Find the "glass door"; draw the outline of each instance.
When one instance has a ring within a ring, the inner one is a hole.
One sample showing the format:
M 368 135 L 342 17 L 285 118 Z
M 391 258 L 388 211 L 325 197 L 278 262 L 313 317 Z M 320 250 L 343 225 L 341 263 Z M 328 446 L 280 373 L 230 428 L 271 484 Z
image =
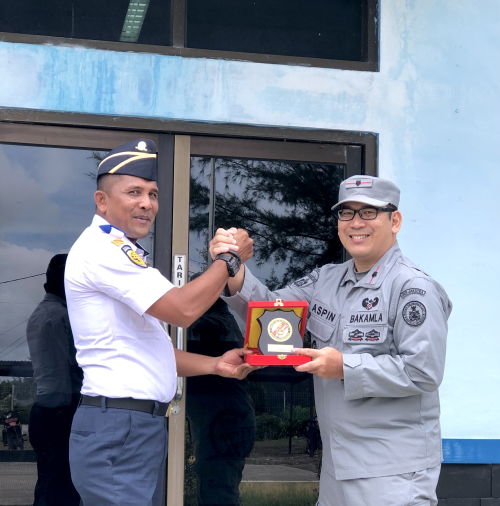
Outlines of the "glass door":
M 55 255 L 68 252 L 73 243 L 90 223 L 95 212 L 94 194 L 98 164 L 110 149 L 138 137 L 143 137 L 144 133 L 99 131 L 88 129 L 18 125 L 1 123 L 0 129 L 0 252 L 2 259 L 0 266 L 0 421 L 3 432 L 0 447 L 0 497 L 3 504 L 32 505 L 37 477 L 37 454 L 43 451 L 50 425 L 37 410 L 36 419 L 30 417 L 34 404 L 61 406 L 61 414 L 78 397 L 81 375 L 75 361 L 68 372 L 67 382 L 60 381 L 61 388 L 51 390 L 51 395 L 44 394 L 44 404 L 38 401 L 36 378 L 62 367 L 60 362 L 56 362 L 56 351 L 29 341 L 28 320 L 39 303 L 44 299 L 47 267 Z M 164 214 L 160 216 L 163 245 L 166 235 L 170 244 L 171 232 Z M 60 479 L 60 499 L 70 505 L 69 494 L 74 493 Z M 170 250 L 159 254 L 158 264 L 170 266 Z M 150 234 L 143 243 L 149 251 L 154 252 L 154 235 Z M 168 136 L 149 135 L 161 146 L 168 145 Z M 171 189 L 173 183 L 168 178 L 168 167 L 162 166 L 162 177 Z M 168 148 L 162 163 L 168 158 Z
M 343 254 L 331 208 L 337 200 L 339 183 L 348 175 L 362 172 L 362 147 L 354 146 L 212 138 L 184 137 L 184 151 L 178 165 L 179 176 L 184 171 L 183 190 L 190 193 L 177 212 L 189 213 L 188 228 L 182 239 L 186 254 L 188 279 L 195 279 L 211 265 L 207 247 L 217 228 L 237 227 L 246 229 L 254 241 L 254 256 L 246 264 L 255 276 L 273 291 L 301 278 L 320 265 L 343 262 Z M 321 443 L 316 422 L 312 378 L 309 374 L 300 374 L 290 367 L 270 367 L 250 374 L 246 381 L 238 381 L 215 377 L 188 378 L 181 403 L 170 420 L 177 428 L 177 433 L 170 432 L 170 441 L 178 446 L 185 442 L 185 452 L 181 459 L 170 446 L 169 463 L 168 504 L 202 505 L 275 504 L 281 506 L 307 506 L 316 504 L 321 463 Z M 184 344 L 188 351 L 215 356 L 244 344 L 245 323 L 220 298 L 203 316 L 184 332 Z M 179 475 L 180 467 L 186 472 L 183 481 Z M 305 335 L 305 346 L 310 346 L 310 336 Z M 174 229 L 177 217 L 174 198 Z

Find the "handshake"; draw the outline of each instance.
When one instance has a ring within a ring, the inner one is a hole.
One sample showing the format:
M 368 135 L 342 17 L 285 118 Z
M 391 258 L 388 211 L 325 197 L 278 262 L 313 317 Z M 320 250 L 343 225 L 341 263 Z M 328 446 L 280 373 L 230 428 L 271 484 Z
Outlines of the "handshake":
M 342 353 L 333 347 L 327 346 L 321 349 L 298 348 L 293 350 L 294 354 L 307 356 L 314 360 L 304 364 L 294 366 L 294 369 L 299 372 L 308 372 L 324 379 L 339 378 L 343 379 L 344 375 L 343 370 L 343 360 Z M 230 250 L 236 251 L 240 256 L 242 263 L 251 258 L 253 251 L 253 241 L 245 230 L 241 229 L 231 228 L 227 230 L 220 228 L 210 243 L 210 254 L 213 260 L 218 254 L 226 253 Z M 233 370 L 238 372 L 229 377 L 239 377 L 238 374 L 245 376 L 254 369 L 245 363 L 241 364 L 243 355 L 250 352 L 247 350 L 238 350 L 239 358 L 231 357 L 230 367 L 240 366 Z M 231 294 L 241 291 L 244 280 L 244 269 L 241 268 L 237 276 L 228 280 L 228 287 Z M 226 371 L 223 373 L 217 372 L 217 374 L 223 375 L 227 375 Z M 222 357 L 226 361 L 226 357 Z
M 222 253 L 226 253 L 230 250 L 237 252 L 241 259 L 242 264 L 243 263 L 253 256 L 253 241 L 245 230 L 241 229 L 231 228 L 227 230 L 219 228 L 216 233 L 216 234 L 210 243 L 210 255 L 213 260 L 216 256 Z

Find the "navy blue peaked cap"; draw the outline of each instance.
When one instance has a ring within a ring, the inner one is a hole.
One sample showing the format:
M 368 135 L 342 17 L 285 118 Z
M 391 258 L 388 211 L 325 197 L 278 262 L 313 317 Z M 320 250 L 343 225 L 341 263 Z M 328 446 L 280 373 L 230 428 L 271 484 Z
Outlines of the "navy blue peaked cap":
M 150 180 L 157 181 L 157 161 L 156 146 L 153 140 L 144 138 L 140 138 L 124 144 L 110 151 L 100 164 L 97 177 L 107 174 L 128 175 L 139 177 Z

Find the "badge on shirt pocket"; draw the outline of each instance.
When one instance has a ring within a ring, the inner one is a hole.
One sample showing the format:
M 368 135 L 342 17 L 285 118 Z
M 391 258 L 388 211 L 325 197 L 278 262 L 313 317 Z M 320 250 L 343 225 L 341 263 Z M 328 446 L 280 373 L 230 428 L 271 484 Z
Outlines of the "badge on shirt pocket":
M 374 325 L 372 326 L 349 326 L 343 329 L 343 342 L 350 345 L 375 345 L 383 343 L 386 340 L 388 331 L 388 326 L 384 325 Z

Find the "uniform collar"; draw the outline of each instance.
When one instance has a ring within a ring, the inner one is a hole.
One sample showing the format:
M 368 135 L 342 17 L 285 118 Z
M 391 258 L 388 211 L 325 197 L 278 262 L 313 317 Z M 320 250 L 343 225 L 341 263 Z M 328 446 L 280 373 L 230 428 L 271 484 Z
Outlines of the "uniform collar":
M 341 286 L 343 286 L 349 281 L 353 281 L 354 285 L 357 281 L 356 280 L 354 269 L 354 263 L 353 259 L 352 259 L 347 262 L 346 261 L 347 269 L 347 270 L 341 282 Z
M 141 254 L 142 257 L 144 258 L 148 257 L 150 253 L 146 250 L 137 242 L 136 243 L 136 253 Z
M 401 255 L 401 251 L 397 242 L 383 255 L 383 256 L 376 265 L 373 266 L 368 272 L 365 277 L 358 282 L 358 286 L 361 286 L 365 288 L 378 288 L 387 274 L 390 270 L 396 261 Z M 348 263 L 348 269 L 341 282 L 341 286 L 345 285 L 348 281 L 353 281 L 355 285 L 357 282 L 354 270 L 354 261 L 352 258 Z
M 124 231 L 108 222 L 103 218 L 101 216 L 95 215 L 91 225 L 99 227 L 101 231 L 115 238 L 124 239 L 130 242 L 130 244 L 134 249 L 135 252 L 139 254 L 145 259 L 149 254 L 138 242 L 134 245 L 126 236 Z

